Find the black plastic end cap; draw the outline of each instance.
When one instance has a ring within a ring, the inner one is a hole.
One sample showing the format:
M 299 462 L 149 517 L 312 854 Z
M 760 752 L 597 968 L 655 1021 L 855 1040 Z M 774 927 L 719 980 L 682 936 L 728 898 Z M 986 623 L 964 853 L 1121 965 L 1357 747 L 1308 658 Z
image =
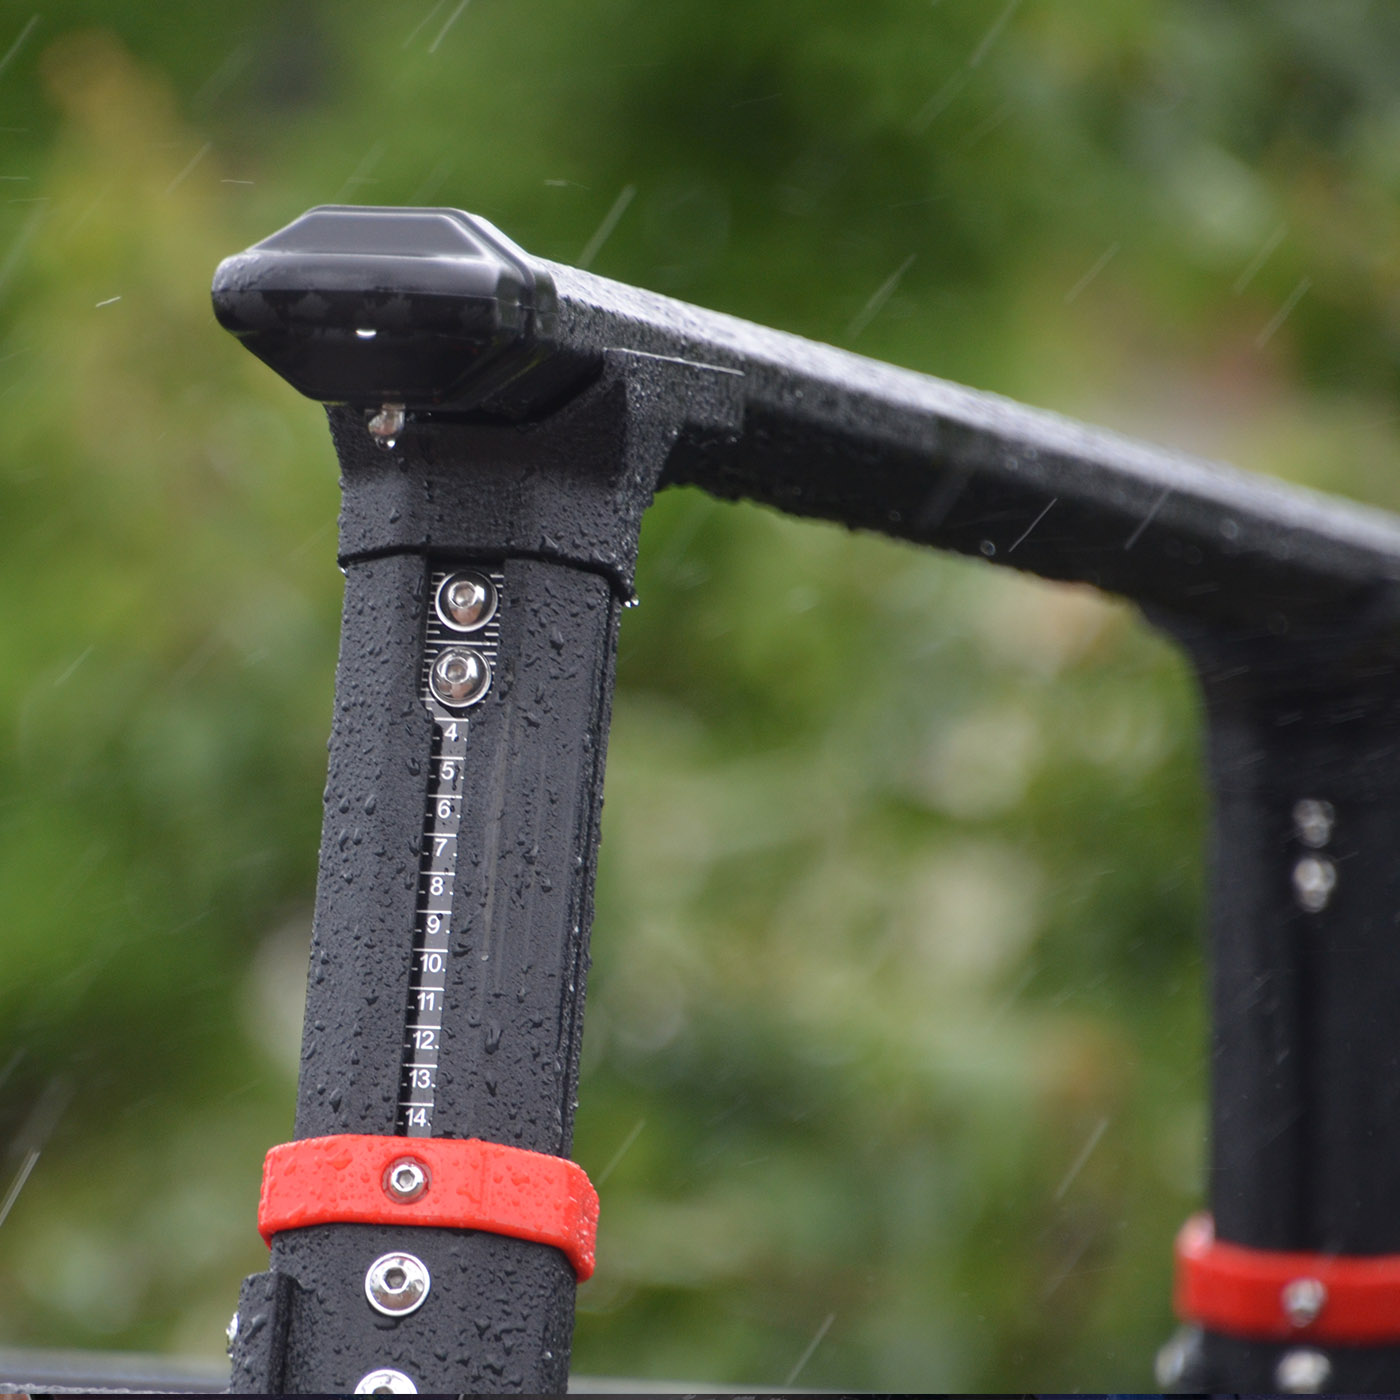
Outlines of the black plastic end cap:
M 455 209 L 321 206 L 217 267 L 213 284 L 214 314 L 245 346 L 305 395 L 324 403 L 348 403 L 365 408 L 399 402 L 410 410 L 460 412 L 482 409 L 512 417 L 532 416 L 559 401 L 591 374 L 589 361 L 555 344 L 555 292 L 550 277 L 488 222 Z

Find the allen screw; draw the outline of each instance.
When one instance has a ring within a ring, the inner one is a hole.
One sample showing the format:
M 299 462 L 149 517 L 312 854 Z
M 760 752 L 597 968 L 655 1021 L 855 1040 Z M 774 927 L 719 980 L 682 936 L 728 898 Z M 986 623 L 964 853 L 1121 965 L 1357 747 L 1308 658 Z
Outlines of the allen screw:
M 451 630 L 466 633 L 478 631 L 486 626 L 495 615 L 498 603 L 497 590 L 491 580 L 481 573 L 465 570 L 450 574 L 438 588 L 435 601 L 436 609 L 442 622 Z
M 429 1175 L 424 1165 L 415 1158 L 405 1157 L 394 1161 L 385 1171 L 383 1185 L 387 1195 L 398 1202 L 411 1202 L 423 1195 L 429 1185 Z

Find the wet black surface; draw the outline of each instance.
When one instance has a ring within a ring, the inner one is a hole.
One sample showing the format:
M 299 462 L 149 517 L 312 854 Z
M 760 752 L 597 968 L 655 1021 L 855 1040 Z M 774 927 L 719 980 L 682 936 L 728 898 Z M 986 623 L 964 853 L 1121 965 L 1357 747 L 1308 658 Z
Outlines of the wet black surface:
M 488 697 L 469 711 L 450 954 L 433 1125 L 435 1136 L 482 1138 L 567 1156 L 574 1112 L 593 873 L 619 600 L 604 576 L 539 561 L 508 559 L 496 563 L 504 573 L 499 662 Z M 297 1137 L 342 1133 L 392 1134 L 403 1040 L 431 728 L 418 692 L 428 565 L 421 555 L 391 555 L 349 564 L 296 1129 Z M 424 1391 L 547 1392 L 564 1388 L 572 1327 L 574 1276 L 563 1256 L 552 1248 L 479 1232 L 363 1225 L 327 1225 L 281 1233 L 274 1241 L 271 1270 L 291 1280 L 287 1344 L 280 1363 L 269 1350 L 263 1364 L 281 1368 L 288 1392 L 347 1390 L 376 1366 L 400 1368 Z M 381 1317 L 364 1298 L 364 1276 L 372 1260 L 389 1249 L 408 1249 L 427 1263 L 434 1283 L 421 1310 L 399 1321 Z M 239 1375 L 248 1383 L 257 1365 L 241 1360 Z
M 417 412 L 390 453 L 371 441 L 361 403 L 329 410 L 344 477 L 341 558 L 349 573 L 296 1133 L 392 1132 L 425 787 L 428 721 L 415 692 L 428 561 L 503 563 L 507 578 L 498 682 L 474 721 L 456 886 L 461 914 L 450 966 L 435 1131 L 568 1152 L 617 607 L 630 593 L 640 517 L 657 486 L 683 483 L 1113 591 L 1145 605 L 1154 622 L 1186 644 L 1205 686 L 1215 809 L 1213 1202 L 1220 1236 L 1264 1248 L 1376 1253 L 1400 1249 L 1400 1206 L 1390 1184 L 1400 1147 L 1400 946 L 1393 835 L 1400 825 L 1400 525 L 1389 517 L 1082 427 L 1054 416 L 563 268 L 540 264 L 560 297 L 553 342 L 602 372 L 557 412 L 521 424 Z M 444 1286 L 434 1314 L 399 1326 L 383 1355 L 416 1356 L 420 1390 L 552 1389 L 565 1377 L 573 1286 L 559 1254 L 498 1239 L 430 1231 Z M 278 1238 L 272 1262 L 298 1279 L 286 1374 L 293 1389 L 338 1390 L 370 1356 L 375 1325 L 357 1291 L 382 1227 L 326 1226 Z M 1206 1347 L 1212 1386 L 1270 1389 L 1278 1348 L 1214 1339 Z M 1383 1348 L 1340 1359 L 1331 1384 L 1360 1390 L 1397 1378 L 1395 1351 Z M 1322 802 L 1333 815 L 1324 841 L 1307 838 L 1297 804 Z

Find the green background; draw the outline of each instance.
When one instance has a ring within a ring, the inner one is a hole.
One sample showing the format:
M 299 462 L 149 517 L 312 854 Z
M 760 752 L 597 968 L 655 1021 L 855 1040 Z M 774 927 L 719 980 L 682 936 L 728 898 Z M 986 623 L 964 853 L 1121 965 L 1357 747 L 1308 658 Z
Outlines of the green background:
M 266 1259 L 253 1225 L 262 1152 L 289 1134 L 339 607 L 334 459 L 321 415 L 216 328 L 207 301 L 213 265 L 319 202 L 450 203 L 485 215 L 532 252 L 710 306 L 1209 455 L 1394 507 L 1400 307 L 1400 11 L 1364 0 L 776 0 L 235 4 L 0 1 L 0 1193 L 0 1344 L 147 1349 L 218 1358 L 238 1279 Z M 1183 663 L 1121 603 L 679 491 L 659 499 L 644 528 L 640 597 L 623 626 L 576 1149 L 604 1201 L 597 1276 L 580 1291 L 575 1368 L 595 1374 L 884 1390 L 1143 1388 L 1169 1329 L 1170 1238 L 1204 1193 L 1202 898 L 1205 827 L 1197 701 Z

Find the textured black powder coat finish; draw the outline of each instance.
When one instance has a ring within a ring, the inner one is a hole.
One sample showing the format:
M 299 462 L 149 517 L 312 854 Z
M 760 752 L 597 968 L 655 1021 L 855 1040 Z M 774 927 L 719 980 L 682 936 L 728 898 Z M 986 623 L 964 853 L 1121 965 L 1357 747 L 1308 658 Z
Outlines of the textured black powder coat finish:
M 1205 693 L 1213 835 L 1210 949 L 1212 1018 L 1210 1199 L 1218 1238 L 1260 1249 L 1349 1255 L 1400 1254 L 1400 1194 L 1395 1189 L 1400 1147 L 1400 868 L 1395 852 L 1400 825 L 1400 640 L 1383 613 L 1335 618 L 1333 628 L 1279 637 L 1156 618 L 1187 647 Z M 1206 1333 L 1202 1337 L 1200 1368 L 1184 1383 L 1201 1390 L 1276 1390 L 1278 1362 L 1294 1347 Z M 1324 1390 L 1358 1392 L 1394 1386 L 1400 1347 L 1324 1347 L 1332 1371 Z M 1309 863 L 1325 862 L 1336 884 L 1312 908 L 1300 896 L 1296 874 Z M 1311 830 L 1298 819 L 1299 803 L 1326 804 L 1331 828 Z
M 1400 538 L 1395 519 L 1095 431 L 1036 411 L 562 269 L 556 271 L 567 334 L 742 370 L 743 433 L 679 441 L 660 484 L 679 482 L 982 557 L 1052 578 L 1087 582 L 1133 599 L 1188 649 L 1203 684 L 1214 811 L 1212 875 L 1212 1149 L 1209 1194 L 1220 1238 L 1269 1249 L 1370 1254 L 1400 1251 L 1400 937 L 1400 872 L 1394 855 L 1400 835 Z M 1279 1347 L 1206 1336 L 1209 1387 L 1274 1389 Z M 1397 1348 L 1352 1348 L 1337 1357 L 1328 1387 L 1396 1385 Z M 1324 850 L 1301 840 L 1293 810 L 1301 800 L 1330 803 L 1336 826 Z M 1326 860 L 1338 883 L 1322 909 L 1308 910 L 1294 882 L 1307 859 Z
M 1207 701 L 1214 848 L 1211 917 L 1213 1075 L 1212 1200 L 1219 1237 L 1259 1248 L 1349 1254 L 1400 1253 L 1400 1197 L 1395 1178 L 1400 1156 L 1400 866 L 1400 649 L 1395 638 L 1384 646 L 1339 622 L 1334 632 L 1309 638 L 1187 637 Z M 1336 882 L 1322 908 L 1305 908 L 1294 885 L 1299 863 L 1326 861 Z M 1331 831 L 1319 846 L 1305 842 L 1294 813 L 1299 802 L 1325 802 L 1334 814 Z
M 433 1127 L 436 1136 L 477 1137 L 567 1156 L 572 1134 L 592 892 L 619 602 L 607 577 L 546 561 L 509 559 L 483 562 L 502 571 L 499 661 L 488 696 L 469 710 L 453 925 Z M 296 1136 L 394 1131 L 427 782 L 430 724 L 419 690 L 429 560 L 393 553 L 348 564 Z M 235 1370 L 239 1387 L 313 1393 L 348 1390 L 368 1371 L 388 1364 L 410 1375 L 421 1392 L 553 1392 L 566 1386 L 575 1282 L 571 1266 L 555 1249 L 483 1232 L 343 1224 L 284 1231 L 273 1239 L 270 1273 L 247 1281 L 245 1294 L 283 1279 L 287 1343 L 280 1373 L 253 1383 L 251 1358 Z M 375 1257 L 390 1249 L 409 1249 L 427 1262 L 434 1284 L 421 1310 L 401 1320 L 385 1319 L 367 1305 L 364 1274 Z
M 341 561 L 393 550 L 430 550 L 464 555 L 518 555 L 589 568 L 608 576 L 622 596 L 631 595 L 639 526 L 663 467 L 680 440 L 696 451 L 705 440 L 734 436 L 740 420 L 738 393 L 743 378 L 730 373 L 641 356 L 604 354 L 604 371 L 596 384 L 548 419 L 518 425 L 440 417 L 410 419 L 392 454 L 376 448 L 356 410 L 333 406 L 328 415 L 342 470 Z
M 499 659 L 490 692 L 469 712 L 451 949 L 433 1130 L 440 1137 L 478 1137 L 566 1156 L 572 1130 L 596 847 L 619 599 L 603 575 L 536 560 L 489 561 L 503 573 Z M 428 560 L 394 553 L 348 564 L 296 1136 L 394 1131 L 427 782 L 430 724 L 419 690 Z M 274 1238 L 270 1273 L 248 1282 L 251 1289 L 281 1275 L 293 1281 L 283 1387 L 288 1393 L 348 1390 L 368 1371 L 388 1364 L 406 1372 L 422 1391 L 550 1392 L 566 1385 L 575 1280 L 565 1257 L 552 1248 L 479 1232 L 346 1224 L 285 1231 Z M 364 1299 L 364 1272 L 388 1249 L 410 1249 L 428 1263 L 434 1284 L 424 1307 L 403 1320 L 384 1319 Z
M 342 664 L 334 744 L 365 751 L 334 756 L 317 925 L 307 1037 L 297 1131 L 389 1130 L 397 1081 L 366 998 L 404 1006 L 407 966 L 392 970 L 381 942 L 411 904 L 414 861 L 393 844 L 422 813 L 422 775 L 392 781 L 392 756 L 427 744 L 402 702 L 413 677 L 394 668 L 416 645 L 422 591 L 354 613 L 374 590 L 421 582 L 429 559 L 507 560 L 526 606 L 509 624 L 497 711 L 482 713 L 486 805 L 472 815 L 472 841 L 495 842 L 490 860 L 457 871 L 470 922 L 450 969 L 439 1104 L 449 1128 L 567 1151 L 617 597 L 630 596 L 638 525 L 654 488 L 681 483 L 1113 591 L 1134 600 L 1192 656 L 1205 693 L 1214 810 L 1212 1199 L 1219 1237 L 1262 1248 L 1374 1254 L 1400 1251 L 1400 1016 L 1400 883 L 1394 856 L 1400 817 L 1400 523 L 1382 514 L 1090 429 L 1056 416 L 534 259 L 532 273 L 558 293 L 550 344 L 597 376 L 562 407 L 524 385 L 507 424 L 496 410 L 444 413 L 423 398 L 391 454 L 378 450 L 364 430 L 364 402 L 329 409 L 344 480 L 340 558 L 349 571 L 345 655 L 367 648 L 371 680 L 362 688 Z M 353 1226 L 326 1226 L 280 1241 L 273 1257 L 312 1276 L 331 1342 L 292 1325 L 294 1343 L 333 1358 L 365 1321 L 345 1299 L 365 1261 Z M 501 1349 L 525 1302 L 572 1293 L 495 1240 L 471 1264 L 489 1278 L 476 1328 Z M 1206 1336 L 1210 1388 L 1273 1389 L 1279 1346 Z M 1398 1349 L 1334 1348 L 1331 1388 L 1395 1386 Z M 1321 845 L 1300 831 L 1298 802 L 1329 803 L 1336 821 Z M 1326 862 L 1336 886 L 1311 909 L 1298 882 L 1307 861 Z M 586 874 L 579 880 L 550 873 L 574 840 Z M 546 1320 L 551 1366 L 567 1347 L 567 1321 Z M 317 329 L 290 316 L 281 329 L 314 345 Z M 506 1369 L 480 1382 L 512 1386 L 526 1374 Z M 299 1384 L 323 1389 L 311 1371 L 288 1365 Z M 361 972 L 347 950 L 367 938 Z M 559 1017 L 534 1020 L 557 999 Z
M 230 1390 L 235 1393 L 281 1393 L 283 1389 L 288 1337 L 297 1286 L 289 1276 L 273 1270 L 244 1279 L 236 1313 L 238 1324 L 230 1349 L 232 1367 Z
M 489 698 L 473 712 L 466 768 L 471 794 L 462 815 L 434 1126 L 435 1134 L 474 1137 L 567 1157 L 571 1143 L 582 1006 L 592 905 L 592 852 L 596 849 L 619 602 L 604 577 L 539 561 L 506 560 L 499 668 Z
M 742 406 L 741 431 L 681 435 L 658 484 L 691 483 L 724 498 L 745 499 L 987 559 L 1051 578 L 1087 582 L 1146 604 L 1224 625 L 1283 629 L 1372 609 L 1375 597 L 1400 581 L 1400 523 L 1389 515 L 1132 440 L 1039 410 L 562 266 L 541 262 L 559 292 L 560 343 L 680 360 L 741 376 L 734 389 Z
M 644 499 L 635 462 L 660 463 L 673 435 L 652 421 L 639 386 L 613 380 L 591 395 L 584 424 L 535 431 L 558 469 L 529 471 L 503 510 L 498 472 L 521 470 L 517 446 L 532 430 L 436 426 L 391 455 L 372 444 L 355 416 L 333 414 L 343 465 L 342 557 L 347 578 L 295 1136 L 394 1132 L 432 728 L 419 691 L 429 568 L 471 562 L 503 571 L 499 660 L 488 696 L 468 712 L 454 917 L 433 1125 L 436 1136 L 475 1136 L 565 1155 L 571 1139 L 604 759 L 623 571 L 629 568 Z M 566 1259 L 552 1248 L 477 1232 L 327 1224 L 283 1233 L 273 1240 L 272 1273 L 248 1281 L 248 1289 L 285 1277 L 287 1357 L 281 1378 L 252 1383 L 248 1364 L 236 1372 L 242 1388 L 318 1392 L 347 1389 L 377 1365 L 397 1365 L 424 1391 L 554 1391 L 566 1385 L 575 1281 Z M 362 1286 L 369 1262 L 388 1248 L 411 1248 L 430 1264 L 434 1288 L 420 1312 L 392 1324 L 368 1307 Z M 598 493 L 616 509 L 606 558 L 566 532 L 596 506 Z M 523 538 L 519 522 L 554 518 L 560 538 L 525 534 L 538 557 L 501 557 Z M 417 549 L 399 553 L 395 526 L 408 517 Z M 385 489 L 419 505 L 416 514 L 381 502 Z M 583 555 L 584 569 L 561 562 L 559 555 Z
M 1278 1365 L 1295 1347 L 1285 1344 L 1246 1341 L 1207 1333 L 1203 1340 L 1203 1353 L 1198 1370 L 1192 1376 L 1189 1393 L 1220 1393 L 1228 1389 L 1231 1393 L 1261 1396 L 1279 1395 Z M 1400 1373 L 1400 1346 L 1329 1346 L 1323 1349 L 1331 1370 L 1322 1392 L 1332 1396 L 1394 1394 L 1394 1377 Z
M 409 942 L 414 922 L 432 725 L 420 696 L 418 678 L 427 593 L 426 563 L 421 556 L 397 555 L 355 563 L 347 568 L 340 657 L 337 672 L 295 1129 L 296 1138 L 342 1133 L 393 1134 L 410 972 Z
M 567 1383 L 576 1280 L 567 1259 L 553 1248 L 483 1232 L 345 1223 L 284 1232 L 274 1239 L 273 1266 L 296 1278 L 299 1285 L 288 1338 L 283 1393 L 348 1393 L 367 1372 L 389 1365 L 413 1379 L 420 1393 L 543 1394 L 562 1392 Z M 433 1285 L 419 1310 L 401 1318 L 384 1317 L 370 1306 L 364 1290 L 365 1272 L 374 1260 L 390 1250 L 406 1250 L 418 1256 L 429 1269 Z

